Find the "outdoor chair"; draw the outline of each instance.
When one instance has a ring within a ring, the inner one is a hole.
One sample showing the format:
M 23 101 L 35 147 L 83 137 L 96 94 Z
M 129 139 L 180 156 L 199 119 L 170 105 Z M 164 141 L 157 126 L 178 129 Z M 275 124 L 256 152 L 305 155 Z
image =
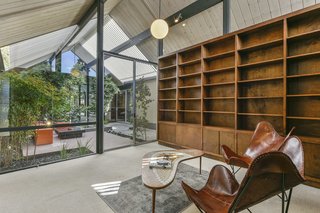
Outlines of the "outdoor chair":
M 214 166 L 211 171 L 206 185 L 200 190 L 195 190 L 182 181 L 182 186 L 188 197 L 198 208 L 201 212 L 214 213 L 229 213 L 238 212 L 246 209 L 251 212 L 249 208 L 265 200 L 281 193 L 282 205 L 282 212 L 288 212 L 292 193 L 292 188 L 304 182 L 304 156 L 301 141 L 296 136 L 289 137 L 279 151 L 274 151 L 262 154 L 255 158 L 247 171 L 243 181 L 239 184 L 230 170 L 221 165 Z M 285 195 L 285 190 L 289 190 L 288 198 Z
M 237 173 L 241 167 L 244 168 L 248 168 L 252 162 L 254 158 L 263 153 L 273 151 L 277 151 L 288 137 L 290 136 L 294 129 L 294 126 L 285 138 L 280 136 L 269 122 L 263 121 L 258 123 L 251 139 L 250 143 L 245 152 L 243 156 L 237 154 L 231 150 L 228 146 L 224 145 L 221 146 L 222 151 L 225 162 L 231 167 L 233 174 Z M 240 167 L 236 172 L 234 166 Z

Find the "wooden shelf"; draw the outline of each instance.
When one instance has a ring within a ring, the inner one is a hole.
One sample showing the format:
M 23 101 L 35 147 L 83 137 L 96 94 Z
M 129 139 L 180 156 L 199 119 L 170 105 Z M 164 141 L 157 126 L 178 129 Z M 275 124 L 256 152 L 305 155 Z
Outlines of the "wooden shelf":
M 201 72 L 195 72 L 197 73 L 193 73 L 187 74 L 179 75 L 179 78 L 189 77 L 201 75 Z
M 283 62 L 283 58 L 277 58 L 279 59 L 274 59 L 257 62 L 251 63 L 246 64 L 238 65 L 238 68 L 242 68 L 255 67 L 265 65 L 276 63 Z
M 283 39 L 279 39 L 271 41 L 270 41 L 263 43 L 258 44 L 247 47 L 242 48 L 237 51 L 241 53 L 243 52 L 246 52 L 253 51 L 258 49 L 270 47 L 275 46 L 282 44 L 283 44 Z
M 279 79 L 283 80 L 283 77 L 275 77 L 271 78 L 267 78 L 257 79 L 243 80 L 238 81 L 238 83 L 248 83 L 257 82 L 266 81 L 277 80 L 281 80 Z
M 217 72 L 230 71 L 234 71 L 235 67 L 233 66 L 231 67 L 220 68 L 218 69 L 208 70 L 203 72 L 204 74 Z
M 308 117 L 294 116 L 287 116 L 287 119 L 292 119 L 307 120 L 313 120 L 320 121 L 320 117 Z
M 238 99 L 268 99 L 279 98 L 283 98 L 283 96 L 257 96 L 255 97 L 238 97 Z
M 176 122 L 174 121 L 169 121 L 159 120 L 158 123 L 169 124 L 176 124 Z
M 218 100 L 231 99 L 235 99 L 235 97 L 205 97 L 202 99 L 209 100 Z
M 174 109 L 159 109 L 160 112 L 176 112 L 176 110 Z
M 201 113 L 201 111 L 199 110 L 177 110 L 180 112 L 193 113 Z
M 223 82 L 219 83 L 206 84 L 202 85 L 205 87 L 215 86 L 226 85 L 235 84 L 235 82 Z
M 320 94 L 287 94 L 287 97 L 320 97 Z
M 176 99 L 157 99 L 160 101 L 176 101 Z
M 176 90 L 176 87 L 171 87 L 173 88 L 162 88 L 158 90 L 160 91 L 165 91 L 172 90 Z
M 176 79 L 176 76 L 171 76 L 173 77 L 168 77 L 159 79 L 159 81 L 163 81 Z
M 219 114 L 235 114 L 235 112 L 221 111 L 202 111 L 205 113 Z
M 177 100 L 182 101 L 194 101 L 201 100 L 201 98 L 180 98 Z
M 180 89 L 194 88 L 199 88 L 202 86 L 200 85 L 193 85 L 189 86 L 183 86 L 177 87 Z
M 234 50 L 226 52 L 213 55 L 211 55 L 204 57 L 204 60 L 212 60 L 221 58 L 235 55 L 235 51 Z
M 309 37 L 315 36 L 319 34 L 320 34 L 320 30 L 315 30 L 307 32 L 292 36 L 288 37 L 287 40 L 291 42 L 292 41 L 300 40 L 301 39 L 305 39 Z
M 302 74 L 292 75 L 288 75 L 287 78 L 294 78 L 307 77 L 316 76 L 320 76 L 320 72 L 318 73 L 314 73 Z
M 200 57 L 199 59 L 196 59 L 184 62 L 180 63 L 179 62 L 179 66 L 184 66 L 200 63 L 201 61 Z
M 249 116 L 261 116 L 276 117 L 283 117 L 283 115 L 281 114 L 272 114 L 258 113 L 238 113 L 238 115 Z
M 173 68 L 177 68 L 176 67 L 175 63 L 174 65 L 164 66 L 166 67 L 162 67 L 160 68 L 159 66 L 159 70 L 164 71 L 164 70 L 168 70 Z
M 318 56 L 320 55 L 320 51 L 315 52 L 307 53 L 297 55 L 289 56 L 287 58 L 288 60 L 293 59 L 301 59 L 309 57 Z

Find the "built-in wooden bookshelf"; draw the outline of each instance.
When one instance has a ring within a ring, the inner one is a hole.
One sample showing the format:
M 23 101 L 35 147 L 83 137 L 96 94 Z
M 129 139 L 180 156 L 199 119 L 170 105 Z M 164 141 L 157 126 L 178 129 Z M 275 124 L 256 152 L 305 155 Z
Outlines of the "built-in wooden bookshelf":
M 177 64 L 176 55 L 174 54 L 165 58 L 159 62 L 159 72 L 158 77 L 159 81 L 158 86 L 159 90 L 158 97 L 158 102 L 159 102 L 158 106 L 159 112 L 158 117 L 159 121 L 163 121 L 176 122 L 176 90 L 177 85 L 176 81 L 177 77 L 177 73 L 176 68 Z
M 305 174 L 308 180 L 315 186 L 320 186 L 320 166 L 319 162 L 320 150 L 320 20 L 320 6 L 318 5 L 223 36 L 202 43 L 159 58 L 159 122 L 158 135 L 160 143 L 172 146 L 196 148 L 217 159 L 221 159 L 221 145 L 226 144 L 239 154 L 243 153 L 249 142 L 257 123 L 263 120 L 269 121 L 279 133 L 286 135 L 294 125 L 296 129 L 294 134 L 298 135 L 303 142 L 305 153 Z
M 201 124 L 201 90 L 202 80 L 201 50 L 201 46 L 194 48 L 178 54 L 178 98 L 178 123 L 193 124 Z

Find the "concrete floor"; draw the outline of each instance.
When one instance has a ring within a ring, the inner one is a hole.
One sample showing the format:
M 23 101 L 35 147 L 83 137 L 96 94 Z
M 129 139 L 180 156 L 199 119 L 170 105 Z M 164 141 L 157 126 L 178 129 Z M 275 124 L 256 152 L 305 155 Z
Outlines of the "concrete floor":
M 92 188 L 91 185 L 95 184 L 118 181 L 123 181 L 141 174 L 141 160 L 143 155 L 147 152 L 169 148 L 161 146 L 156 143 L 151 143 L 145 145 L 130 147 L 118 150 L 107 152 L 102 155 L 97 155 L 40 167 L 2 175 L 0 175 L 0 213 L 65 213 L 112 213 L 111 209 L 102 201 Z M 303 213 L 320 212 L 320 207 L 319 199 L 320 195 L 320 190 L 309 186 L 301 185 L 294 189 L 289 213 Z M 272 198 L 252 208 L 253 212 L 265 213 L 276 212 L 280 212 L 281 203 L 279 198 Z M 203 160 L 203 169 L 209 170 L 216 164 L 220 162 L 205 158 Z M 199 213 L 193 204 L 183 213 Z M 198 159 L 185 162 L 191 165 L 197 167 L 199 163 Z M 245 171 L 243 169 L 237 176 L 240 180 Z

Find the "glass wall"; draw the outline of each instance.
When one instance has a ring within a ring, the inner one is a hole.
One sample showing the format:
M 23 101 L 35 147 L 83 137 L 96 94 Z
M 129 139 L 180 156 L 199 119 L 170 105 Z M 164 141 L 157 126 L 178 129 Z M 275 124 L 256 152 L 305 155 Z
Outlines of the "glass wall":
M 86 70 L 83 62 L 71 52 L 67 52 L 62 55 L 60 63 L 55 64 L 56 69 L 61 71 L 53 71 L 47 60 L 29 68 L 17 68 L 5 71 L 0 73 L 0 116 L 1 120 L 0 129 L 0 173 L 6 172 L 33 166 L 37 166 L 68 159 L 89 155 L 95 152 L 95 91 L 91 88 L 95 88 L 95 76 L 90 70 Z

